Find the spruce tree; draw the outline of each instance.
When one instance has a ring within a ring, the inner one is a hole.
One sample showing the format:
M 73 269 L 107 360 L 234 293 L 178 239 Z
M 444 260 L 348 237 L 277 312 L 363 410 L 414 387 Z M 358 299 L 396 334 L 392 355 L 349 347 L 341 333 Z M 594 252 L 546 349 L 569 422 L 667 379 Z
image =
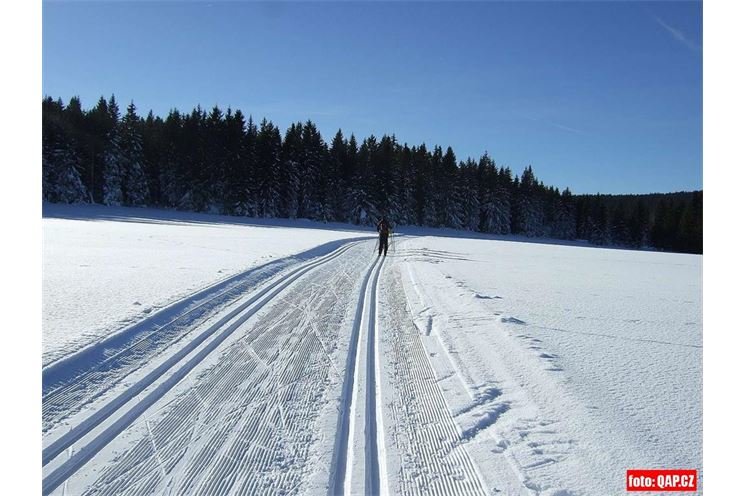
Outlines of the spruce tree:
M 183 163 L 180 159 L 179 148 L 179 139 L 182 133 L 182 121 L 181 114 L 176 110 L 171 110 L 163 123 L 162 152 L 158 175 L 158 182 L 160 186 L 161 205 L 171 208 L 175 208 L 185 193 L 185 183 Z
M 124 173 L 122 169 L 122 160 L 121 143 L 119 125 L 119 108 L 114 96 L 112 95 L 107 106 L 108 117 L 112 125 L 106 138 L 106 147 L 104 151 L 103 162 L 103 196 L 102 200 L 105 205 L 118 206 L 124 204 L 123 186 L 124 188 Z
M 94 201 L 112 205 L 155 205 L 197 211 L 212 211 L 235 215 L 296 217 L 370 224 L 384 211 L 395 223 L 450 227 L 504 234 L 508 232 L 565 239 L 582 238 L 595 243 L 701 253 L 702 247 L 703 203 L 702 192 L 641 195 L 573 195 L 568 191 L 545 185 L 536 178 L 531 165 L 515 178 L 508 167 L 497 167 L 487 153 L 477 162 L 470 158 L 458 164 L 452 149 L 400 146 L 394 135 L 370 136 L 359 147 L 353 133 L 347 141 L 339 129 L 328 148 L 313 122 L 292 124 L 282 139 L 278 128 L 265 120 L 259 130 L 250 117 L 246 124 L 240 111 L 223 113 L 217 106 L 208 114 L 199 106 L 184 116 L 174 109 L 164 121 L 150 112 L 145 120 L 138 117 L 133 102 L 120 122 L 118 105 L 113 95 L 108 101 L 101 97 L 92 110 L 84 112 L 79 98 L 73 97 L 66 107 L 60 99 L 44 98 L 42 104 L 42 191 L 45 201 L 66 202 Z
M 362 205 L 363 190 L 361 184 L 361 170 L 359 149 L 355 135 L 351 133 L 348 143 L 346 155 L 346 161 L 343 169 L 348 180 L 344 199 L 345 213 L 344 222 L 350 222 L 356 224 L 360 224 L 361 220 L 360 216 Z
M 298 122 L 293 124 L 287 129 L 282 147 L 279 178 L 280 206 L 280 212 L 282 216 L 293 219 L 298 217 L 299 210 L 300 182 L 299 172 L 303 156 L 302 131 L 302 124 Z
M 339 129 L 333 139 L 328 156 L 328 173 L 329 177 L 328 192 L 328 202 L 331 215 L 334 221 L 344 222 L 346 214 L 345 207 L 345 201 L 350 179 L 349 162 L 348 164 L 347 153 L 348 142 L 344 139 L 343 134 L 341 129 Z
M 257 165 L 254 186 L 255 196 L 257 204 L 257 215 L 261 217 L 275 217 L 279 215 L 280 199 L 279 184 L 282 142 L 279 130 L 269 121 L 263 120 L 258 131 L 256 150 Z
M 106 99 L 102 96 L 98 101 L 95 107 L 87 113 L 86 118 L 90 147 L 89 151 L 91 159 L 90 166 L 90 170 L 85 173 L 90 176 L 89 181 L 90 184 L 89 189 L 94 202 L 103 203 L 104 189 L 104 180 L 105 158 L 109 144 L 110 137 L 115 124 L 112 120 Z
M 247 162 L 248 157 L 246 143 L 246 123 L 241 111 L 237 110 L 234 114 L 229 109 L 226 115 L 225 124 L 225 137 L 224 176 L 222 180 L 223 195 L 222 200 L 222 209 L 224 213 L 231 215 L 245 215 L 243 204 L 246 200 L 249 177 L 249 168 Z
M 78 169 L 80 161 L 74 139 L 69 135 L 69 130 L 64 127 L 62 103 L 55 103 L 50 100 L 44 102 L 44 110 L 42 122 L 42 192 L 44 200 L 51 202 L 68 203 L 79 203 L 89 201 L 89 196 Z
M 136 107 L 132 101 L 127 108 L 127 112 L 120 125 L 119 138 L 119 147 L 120 153 L 119 170 L 121 177 L 122 198 L 125 205 L 134 206 L 146 206 L 149 195 L 149 190 L 145 170 L 142 134 L 140 128 L 140 122 L 136 112 Z
M 448 147 L 442 160 L 441 176 L 438 179 L 438 187 L 440 202 L 438 214 L 438 223 L 446 227 L 458 229 L 462 227 L 462 213 L 460 210 L 460 200 L 458 188 L 456 187 L 458 174 L 458 167 L 455 154 L 451 147 Z
M 323 204 L 323 191 L 321 183 L 322 165 L 326 158 L 326 147 L 317 128 L 311 121 L 307 121 L 302 128 L 302 145 L 303 155 L 298 172 L 299 184 L 298 202 L 299 200 L 298 217 L 318 220 L 322 220 Z

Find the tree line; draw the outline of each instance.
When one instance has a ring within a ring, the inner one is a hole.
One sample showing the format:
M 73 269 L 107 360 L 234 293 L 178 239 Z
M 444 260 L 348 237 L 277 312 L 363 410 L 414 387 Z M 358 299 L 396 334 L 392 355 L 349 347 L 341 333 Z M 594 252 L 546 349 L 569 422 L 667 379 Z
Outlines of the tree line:
M 76 96 L 66 104 L 47 96 L 42 101 L 42 135 L 43 200 L 51 202 L 160 207 L 240 216 L 296 218 L 370 225 L 384 213 L 394 224 L 442 227 L 488 233 L 586 240 L 596 244 L 702 253 L 703 192 L 641 195 L 573 195 L 568 188 L 561 191 L 538 180 L 530 165 L 519 174 L 504 166 L 499 167 L 489 155 L 459 161 L 451 147 L 401 144 L 394 135 L 370 136 L 359 142 L 353 134 L 346 138 L 340 129 L 328 144 L 312 121 L 292 123 L 284 133 L 266 118 L 258 124 L 239 110 L 213 108 L 208 112 L 199 106 L 186 114 L 173 109 L 164 119 L 149 112 L 144 119 L 131 102 L 122 113 L 113 94 L 107 101 L 102 96 L 94 107 L 85 111 Z

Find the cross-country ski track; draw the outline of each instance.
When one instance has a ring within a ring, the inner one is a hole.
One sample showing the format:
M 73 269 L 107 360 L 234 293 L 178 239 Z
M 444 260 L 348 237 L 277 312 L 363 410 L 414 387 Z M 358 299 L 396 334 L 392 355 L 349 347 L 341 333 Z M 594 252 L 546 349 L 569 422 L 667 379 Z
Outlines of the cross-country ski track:
M 224 494 L 289 493 L 321 490 L 330 494 L 377 494 L 400 493 L 387 474 L 384 406 L 382 402 L 378 306 L 380 279 L 387 257 L 368 257 L 370 243 L 353 240 L 324 255 L 282 270 L 248 290 L 247 283 L 209 288 L 169 308 L 165 318 L 157 315 L 105 341 L 82 350 L 46 368 L 43 374 L 43 494 Z M 435 416 L 450 419 L 450 442 L 457 444 L 458 433 L 440 394 L 438 404 L 426 406 Z M 463 463 L 471 486 L 479 480 L 469 459 L 461 449 L 457 460 Z M 329 413 L 335 413 L 333 437 L 315 436 L 316 427 L 329 423 Z M 443 483 L 429 488 L 441 493 L 462 493 L 463 486 Z M 430 459 L 433 468 L 444 460 Z M 483 494 L 480 484 L 471 493 Z M 320 443 L 331 448 L 313 450 Z M 416 387 L 416 378 L 406 387 Z
M 441 260 L 458 254 L 407 248 L 407 238 L 401 237 L 386 258 L 369 253 L 375 240 L 356 238 L 334 243 L 230 277 L 164 309 L 110 337 L 51 363 L 43 371 L 43 495 L 185 494 L 476 495 L 494 494 L 561 495 L 581 494 L 555 487 L 558 472 L 566 473 L 566 485 L 593 465 L 581 452 L 581 443 L 562 430 L 561 411 L 580 419 L 584 414 L 566 401 L 554 401 L 550 390 L 526 388 L 521 384 L 548 384 L 554 369 L 523 368 L 526 359 L 515 340 L 502 333 L 495 334 L 496 347 L 486 348 L 462 340 L 479 326 L 494 325 L 494 315 L 484 298 L 474 298 L 445 276 L 446 293 L 423 283 Z

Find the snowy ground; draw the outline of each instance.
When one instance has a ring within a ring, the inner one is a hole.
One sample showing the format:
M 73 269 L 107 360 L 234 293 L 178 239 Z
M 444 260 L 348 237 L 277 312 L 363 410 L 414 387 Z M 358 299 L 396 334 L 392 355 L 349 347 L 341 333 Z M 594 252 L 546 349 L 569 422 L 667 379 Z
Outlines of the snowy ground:
M 196 291 L 263 264 L 303 253 L 325 243 L 371 234 L 338 229 L 311 222 L 263 221 L 242 222 L 239 218 L 145 209 L 45 204 L 43 224 L 43 361 L 44 366 L 79 348 L 99 340 Z M 301 258 L 318 253 L 304 253 Z
M 44 221 L 45 254 L 43 410 L 43 485 L 45 494 L 482 494 L 599 495 L 624 493 L 627 468 L 697 468 L 702 466 L 702 382 L 701 257 L 461 237 L 412 235 L 397 237 L 387 258 L 377 259 L 370 233 L 300 222 L 236 223 L 235 219 L 137 210 L 55 207 Z M 84 276 L 79 265 L 91 265 L 97 275 L 105 267 L 117 267 L 106 281 Z M 148 313 L 131 308 L 132 302 L 161 310 Z M 63 332 L 50 323 L 71 320 Z
M 409 240 L 402 251 L 401 280 L 421 339 L 434 364 L 452 409 L 470 413 L 463 417 L 462 429 L 475 433 L 485 430 L 490 436 L 474 436 L 485 454 L 497 444 L 525 487 L 541 491 L 566 488 L 590 494 L 622 492 L 626 467 L 702 467 L 702 367 L 701 256 L 460 239 L 426 237 Z M 487 462 L 482 474 L 499 474 Z M 482 402 L 489 407 L 474 411 L 472 405 Z M 499 478 L 488 484 L 499 487 Z

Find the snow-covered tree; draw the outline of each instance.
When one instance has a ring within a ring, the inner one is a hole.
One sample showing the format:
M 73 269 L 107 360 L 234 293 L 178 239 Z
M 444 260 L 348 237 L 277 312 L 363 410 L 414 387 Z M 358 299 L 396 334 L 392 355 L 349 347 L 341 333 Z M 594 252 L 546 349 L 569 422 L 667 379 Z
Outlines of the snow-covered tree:
M 81 203 L 89 201 L 89 196 L 77 168 L 78 160 L 74 148 L 70 142 L 58 142 L 43 145 L 42 154 L 42 172 L 43 182 L 42 186 L 43 196 L 46 201 L 62 203 Z
M 418 146 L 398 145 L 395 135 L 369 136 L 358 146 L 353 133 L 347 141 L 339 130 L 328 148 L 314 122 L 292 124 L 282 139 L 278 128 L 265 120 L 259 131 L 250 118 L 247 125 L 239 111 L 212 109 L 209 115 L 198 106 L 189 115 L 171 111 L 165 120 L 150 113 L 145 121 L 137 116 L 133 102 L 120 122 L 118 105 L 113 95 L 107 102 L 103 97 L 93 109 L 84 112 L 80 99 L 74 96 L 66 108 L 61 100 L 44 97 L 42 106 L 43 140 L 42 163 L 44 200 L 62 202 L 95 201 L 111 205 L 159 205 L 187 210 L 253 216 L 305 217 L 317 220 L 333 220 L 371 225 L 384 211 L 394 223 L 475 230 L 491 233 L 510 233 L 568 239 L 579 237 L 600 244 L 614 243 L 636 247 L 650 246 L 662 249 L 701 252 L 702 192 L 655 195 L 578 195 L 539 183 L 530 165 L 515 178 L 508 167 L 498 168 L 486 153 L 478 162 L 471 159 L 457 163 L 452 148 Z
M 285 137 L 282 148 L 279 176 L 280 212 L 284 217 L 293 219 L 298 217 L 299 207 L 300 182 L 299 173 L 300 164 L 303 158 L 302 129 L 302 123 L 292 123 L 285 133 Z
M 107 106 L 107 109 L 112 126 L 106 138 L 106 144 L 103 155 L 103 203 L 106 205 L 122 205 L 124 201 L 123 189 L 124 183 L 124 173 L 122 169 L 122 154 L 120 144 L 119 115 L 119 108 L 114 96 L 112 95 Z
M 77 150 L 78 146 L 70 132 L 70 127 L 66 125 L 65 119 L 66 115 L 63 103 L 59 100 L 55 101 L 48 97 L 42 104 L 42 191 L 43 199 L 51 202 L 72 203 L 85 202 L 89 201 L 89 195 L 80 175 L 80 161 Z
M 311 121 L 307 121 L 302 127 L 302 146 L 303 154 L 298 171 L 299 186 L 298 199 L 298 217 L 317 220 L 321 220 L 323 215 L 321 176 L 323 163 L 326 159 L 327 149 L 319 131 Z
M 257 164 L 254 185 L 254 196 L 258 210 L 257 215 L 264 217 L 277 217 L 279 213 L 280 202 L 279 181 L 282 145 L 279 130 L 272 122 L 263 120 L 258 131 L 256 149 Z
M 121 175 L 121 182 L 122 196 L 124 204 L 132 206 L 145 206 L 149 196 L 148 182 L 145 173 L 145 168 L 143 148 L 143 140 L 140 128 L 140 121 L 136 114 L 136 108 L 133 102 L 129 104 L 126 114 L 121 123 L 118 136 L 119 160 L 119 171 Z

